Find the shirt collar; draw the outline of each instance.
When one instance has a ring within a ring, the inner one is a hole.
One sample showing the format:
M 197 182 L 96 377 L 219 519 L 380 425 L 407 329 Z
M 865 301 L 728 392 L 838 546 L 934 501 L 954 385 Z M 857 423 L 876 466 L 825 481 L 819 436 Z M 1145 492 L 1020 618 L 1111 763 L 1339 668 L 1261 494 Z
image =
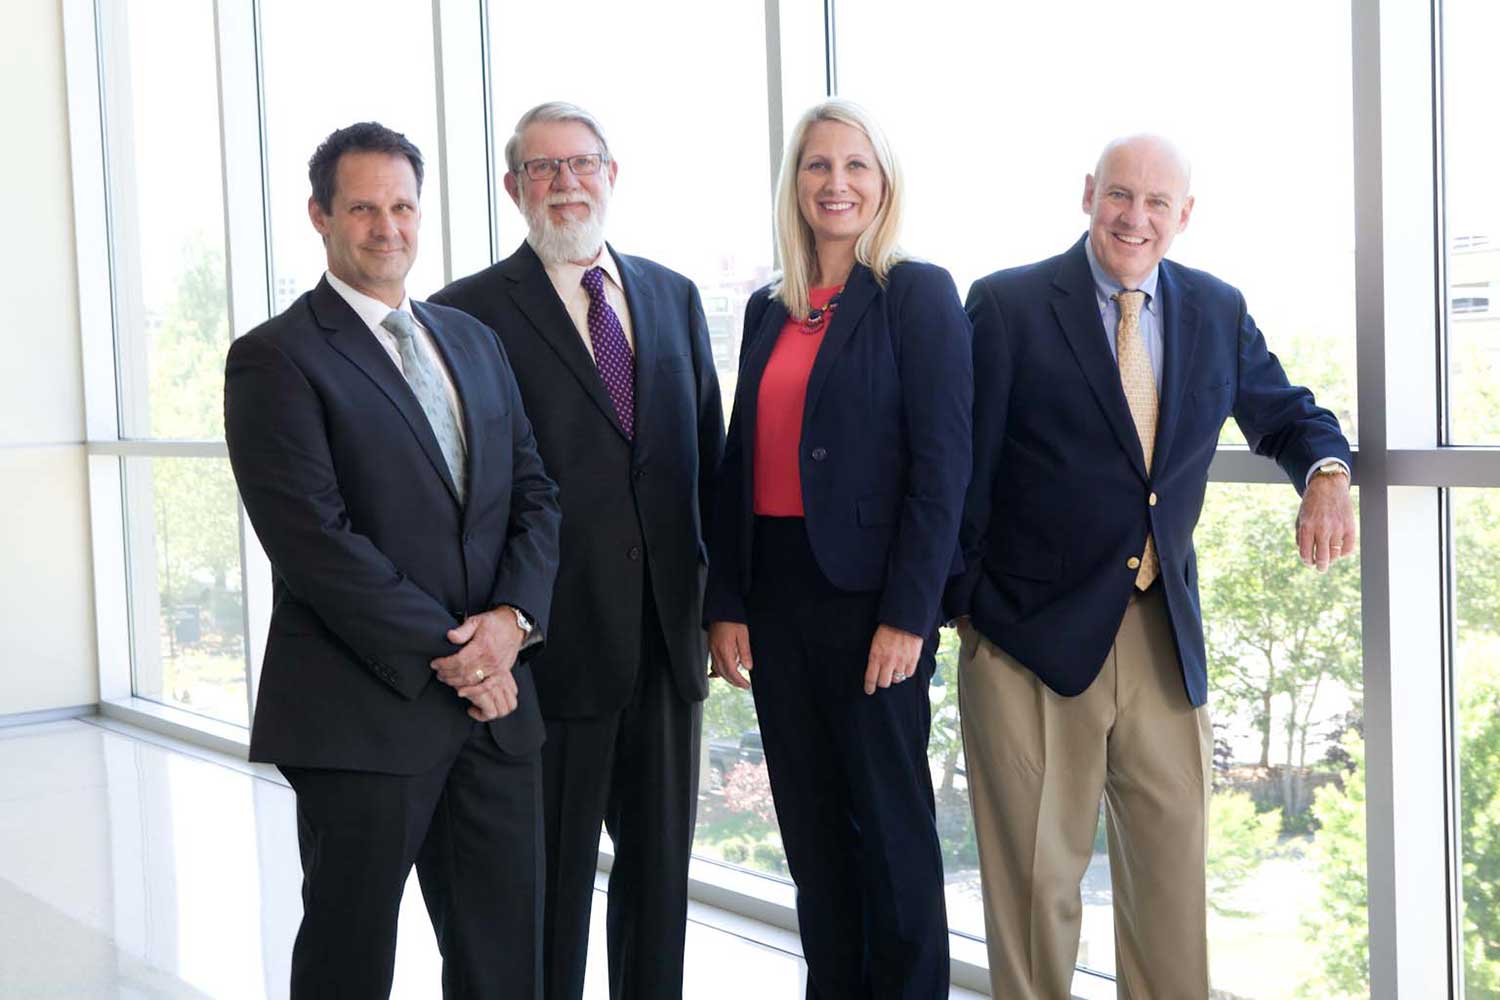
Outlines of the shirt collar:
M 331 287 L 342 297 L 373 332 L 382 330 L 382 321 L 394 310 L 383 302 L 359 291 L 329 271 L 325 271 L 325 277 Z M 404 293 L 399 310 L 407 313 L 420 326 L 412 312 L 410 296 Z
M 1087 236 L 1084 241 L 1085 251 L 1094 282 L 1096 294 L 1102 306 L 1110 302 L 1116 294 L 1124 290 L 1123 286 L 1103 269 L 1097 260 L 1090 240 Z M 1138 289 L 1146 294 L 1145 308 L 1154 314 L 1157 310 L 1157 289 L 1159 277 L 1159 263 L 1139 285 Z
M 582 264 L 567 261 L 556 264 L 547 264 L 543 266 L 557 289 L 570 289 L 580 286 L 585 272 L 597 265 L 603 269 L 607 278 L 617 287 L 623 290 L 623 285 L 616 261 L 606 245 L 600 247 L 599 253 L 593 261 Z

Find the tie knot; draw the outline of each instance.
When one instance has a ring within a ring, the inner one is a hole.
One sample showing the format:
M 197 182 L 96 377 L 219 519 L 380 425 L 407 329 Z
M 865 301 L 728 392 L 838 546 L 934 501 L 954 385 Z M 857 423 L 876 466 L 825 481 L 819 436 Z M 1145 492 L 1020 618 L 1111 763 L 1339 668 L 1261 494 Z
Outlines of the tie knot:
M 1138 318 L 1146 297 L 1146 292 L 1139 290 L 1124 290 L 1116 293 L 1113 297 L 1118 304 L 1122 315 L 1128 315 L 1134 318 Z
M 415 331 L 412 317 L 403 310 L 392 310 L 381 322 L 381 326 L 397 336 L 398 340 L 409 340 L 414 337 Z
M 592 300 L 598 299 L 603 294 L 604 278 L 605 273 L 602 267 L 596 266 L 585 271 L 582 280 L 582 285 Z

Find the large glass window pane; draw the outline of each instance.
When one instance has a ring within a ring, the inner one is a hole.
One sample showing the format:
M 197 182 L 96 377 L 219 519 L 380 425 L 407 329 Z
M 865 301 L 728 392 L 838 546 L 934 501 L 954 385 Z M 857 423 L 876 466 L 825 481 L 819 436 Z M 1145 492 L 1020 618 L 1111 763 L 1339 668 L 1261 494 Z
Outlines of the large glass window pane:
M 788 878 L 786 858 L 777 822 L 751 694 L 715 680 L 710 686 L 710 697 L 704 705 L 699 804 L 693 851 L 698 856 L 756 870 L 775 877 Z
M 1456 694 L 1459 773 L 1459 830 L 1462 932 L 1461 946 L 1466 998 L 1500 998 L 1500 714 L 1495 710 L 1500 703 L 1500 490 L 1456 489 L 1451 492 L 1457 593 Z
M 1292 532 L 1299 499 L 1287 485 L 1211 484 L 1196 538 L 1210 668 L 1210 705 L 1215 729 L 1214 786 L 1210 809 L 1208 880 L 1211 973 L 1215 989 L 1241 998 L 1368 997 L 1360 579 L 1358 558 L 1342 560 L 1322 576 L 1300 564 Z
M 417 260 L 406 282 L 412 297 L 424 298 L 443 286 L 441 191 L 437 134 L 437 106 L 432 27 L 433 4 L 427 0 L 366 0 L 311 4 L 266 0 L 261 5 L 274 294 L 273 311 L 280 312 L 319 281 L 326 267 L 325 251 L 309 220 L 306 207 L 310 191 L 306 164 L 317 146 L 331 131 L 361 121 L 376 121 L 405 135 L 421 149 L 426 167 L 422 195 L 423 215 Z M 457 211 L 485 212 L 485 204 L 457 206 Z
M 726 404 L 732 399 L 744 308 L 750 293 L 769 279 L 772 258 L 764 6 L 760 0 L 737 0 L 709 5 L 693 0 L 651 0 L 627 5 L 608 0 L 581 0 L 568 6 L 568 22 L 588 28 L 571 32 L 565 69 L 555 47 L 537 44 L 537 32 L 518 26 L 519 8 L 507 3 L 493 3 L 490 18 L 497 151 L 502 150 L 522 112 L 546 100 L 568 100 L 587 108 L 601 123 L 620 169 L 609 211 L 607 238 L 619 252 L 649 257 L 690 277 L 700 288 Z M 525 237 L 525 221 L 507 199 L 499 211 L 500 253 L 507 256 Z M 648 30 L 654 51 L 672 54 L 669 59 L 621 46 L 621 39 L 637 37 Z
M 837 10 L 840 94 L 865 103 L 886 127 L 907 170 L 910 199 L 906 238 L 908 249 L 950 269 L 962 288 L 983 274 L 1058 254 L 1086 231 L 1082 187 L 1105 141 L 1116 135 L 1153 130 L 1174 138 L 1192 160 L 1196 207 L 1190 227 L 1173 243 L 1172 259 L 1212 272 L 1243 290 L 1251 312 L 1294 380 L 1309 383 L 1355 438 L 1355 378 L 1350 24 L 1348 4 L 1276 0 L 1255 4 L 1207 4 L 1192 0 L 1141 0 L 1125 9 L 1106 0 L 1021 5 L 932 0 L 916 18 L 903 0 L 873 0 Z M 1231 422 L 1224 440 L 1243 440 Z
M 1496 163 L 1500 163 L 1500 134 L 1492 125 L 1500 106 L 1500 65 L 1493 57 L 1494 38 L 1500 37 L 1500 7 L 1491 0 L 1444 0 L 1442 5 L 1444 111 L 1443 134 L 1448 245 L 1447 292 L 1449 327 L 1450 439 L 1455 444 L 1500 445 L 1500 263 L 1500 201 L 1495 194 Z
M 100 9 L 101 18 L 116 44 L 103 47 L 111 203 L 112 277 L 115 305 L 122 436 L 131 437 L 210 439 L 222 437 L 222 362 L 229 338 L 224 260 L 223 190 L 220 154 L 213 7 L 195 0 L 137 3 L 109 0 Z
M 244 616 L 237 496 L 229 464 L 225 458 L 125 458 L 126 515 L 129 528 L 130 595 L 136 695 L 241 726 L 248 726 Z

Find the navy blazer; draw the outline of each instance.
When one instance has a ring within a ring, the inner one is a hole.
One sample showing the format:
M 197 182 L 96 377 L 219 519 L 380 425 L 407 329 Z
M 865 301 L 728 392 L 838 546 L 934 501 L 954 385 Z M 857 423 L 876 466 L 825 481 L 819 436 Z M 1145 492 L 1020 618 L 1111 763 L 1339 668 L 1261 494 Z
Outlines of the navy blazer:
M 559 517 L 556 488 L 544 472 L 508 361 L 489 328 L 455 310 L 413 301 L 413 311 L 440 350 L 462 403 L 467 449 L 469 496 L 461 505 L 435 436 L 409 385 L 361 318 L 325 280 L 283 313 L 232 343 L 225 373 L 225 426 L 229 455 L 244 506 L 273 566 L 273 606 L 251 737 L 251 759 L 289 765 L 412 774 L 455 752 L 473 726 L 465 700 L 436 678 L 429 661 L 458 651 L 445 634 L 468 616 L 506 603 L 526 610 L 546 633 L 557 560 Z M 516 669 L 520 705 L 511 714 L 488 724 L 497 745 L 513 754 L 540 747 L 544 732 L 529 669 Z
M 1221 427 L 1232 413 L 1254 452 L 1277 460 L 1300 492 L 1314 462 L 1331 457 L 1352 460 L 1335 415 L 1317 405 L 1308 389 L 1291 385 L 1249 314 L 1240 291 L 1206 273 L 1163 260 L 1160 270 L 1164 368 L 1153 466 L 1149 475 L 1100 314 L 1082 239 L 1062 256 L 984 277 L 974 284 L 966 307 L 974 323 L 974 368 L 980 391 L 976 395 L 974 471 L 966 502 L 961 539 L 967 570 L 948 590 L 949 615 L 970 614 L 977 629 L 1065 697 L 1084 692 L 1101 669 L 1124 615 L 1136 574 L 1127 560 L 1140 555 L 1148 532 L 1153 535 L 1187 695 L 1194 706 L 1207 702 L 1207 674 L 1193 537 Z
M 938 625 L 944 582 L 961 568 L 956 534 L 971 463 L 971 329 L 950 274 L 937 266 L 908 260 L 893 267 L 883 288 L 864 265 L 854 266 L 814 362 L 807 390 L 799 462 L 806 529 L 819 568 L 834 586 L 850 592 L 879 592 L 878 622 L 926 637 Z M 745 600 L 750 589 L 756 411 L 762 375 L 789 313 L 764 287 L 753 294 L 747 309 L 738 380 L 713 519 L 705 621 L 746 621 Z

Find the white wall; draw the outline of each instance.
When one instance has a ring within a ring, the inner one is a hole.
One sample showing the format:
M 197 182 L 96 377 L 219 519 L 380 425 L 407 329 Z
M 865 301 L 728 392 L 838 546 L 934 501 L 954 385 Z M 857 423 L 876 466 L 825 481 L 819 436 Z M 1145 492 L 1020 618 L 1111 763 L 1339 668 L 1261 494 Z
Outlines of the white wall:
M 0 240 L 0 434 L 0 715 L 96 703 L 98 696 L 84 439 L 84 423 L 61 0 L 6 0 L 5 28 L 0 38 L 0 134 L 5 136 L 6 153 L 0 157 L 0 194 L 7 204 L 4 238 Z

